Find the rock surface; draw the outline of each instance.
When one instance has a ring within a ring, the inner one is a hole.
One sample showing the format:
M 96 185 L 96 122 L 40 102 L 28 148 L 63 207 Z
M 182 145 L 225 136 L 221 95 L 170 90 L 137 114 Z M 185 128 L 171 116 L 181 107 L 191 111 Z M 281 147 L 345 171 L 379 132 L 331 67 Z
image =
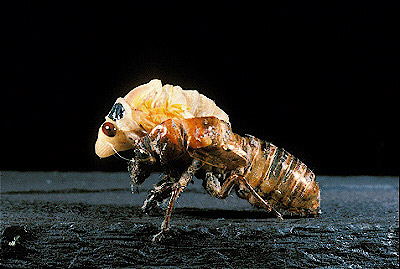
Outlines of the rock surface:
M 139 209 L 149 189 L 161 176 L 156 174 L 139 188 L 139 194 L 131 194 L 129 188 L 129 176 L 125 173 L 112 173 L 1 172 L 1 267 L 59 267 L 68 268 L 91 267 L 139 267 L 145 268 L 177 266 L 182 267 L 256 268 L 269 267 L 317 267 L 368 268 L 374 267 L 399 268 L 399 248 L 399 183 L 396 177 L 317 177 L 321 187 L 322 215 L 318 218 L 293 218 L 280 221 L 261 211 L 253 208 L 245 201 L 238 198 L 233 194 L 225 200 L 218 200 L 206 194 L 197 180 L 179 198 L 172 216 L 171 231 L 159 244 L 151 243 L 151 237 L 158 232 L 163 216 L 140 216 Z

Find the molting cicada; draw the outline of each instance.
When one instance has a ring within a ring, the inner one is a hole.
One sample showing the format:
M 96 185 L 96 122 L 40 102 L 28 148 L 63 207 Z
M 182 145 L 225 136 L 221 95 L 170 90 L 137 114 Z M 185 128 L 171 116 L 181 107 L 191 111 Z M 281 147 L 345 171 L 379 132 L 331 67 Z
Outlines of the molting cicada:
M 123 150 L 133 149 L 134 157 L 127 163 L 133 185 L 142 183 L 153 171 L 160 171 L 166 175 L 150 192 L 142 208 L 145 213 L 157 207 L 162 201 L 169 199 L 164 220 L 160 232 L 152 239 L 157 242 L 168 229 L 174 203 L 178 196 L 191 181 L 193 176 L 203 180 L 203 186 L 209 194 L 217 198 L 225 199 L 233 189 L 239 197 L 247 200 L 254 206 L 264 208 L 273 213 L 282 220 L 282 213 L 288 213 L 300 216 L 315 216 L 319 215 L 320 197 L 320 190 L 314 174 L 305 164 L 288 152 L 270 143 L 251 136 L 241 136 L 232 132 L 227 114 L 211 100 L 195 91 L 186 91 L 177 86 L 166 85 L 162 86 L 160 80 L 153 80 L 146 84 L 135 88 L 123 98 L 118 98 L 100 129 L 95 149 L 98 156 L 106 157 Z

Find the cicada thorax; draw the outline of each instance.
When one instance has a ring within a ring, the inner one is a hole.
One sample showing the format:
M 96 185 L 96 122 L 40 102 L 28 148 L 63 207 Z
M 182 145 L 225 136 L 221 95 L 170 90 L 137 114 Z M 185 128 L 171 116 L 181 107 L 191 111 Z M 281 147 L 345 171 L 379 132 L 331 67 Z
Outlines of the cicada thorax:
M 319 215 L 320 193 L 318 184 L 315 180 L 315 175 L 305 164 L 282 148 L 279 148 L 272 144 L 253 137 L 246 137 L 248 144 L 248 164 L 246 168 L 244 176 L 262 198 L 263 198 L 276 209 L 303 216 L 314 215 Z M 257 206 L 257 200 L 249 194 L 247 198 L 249 202 Z

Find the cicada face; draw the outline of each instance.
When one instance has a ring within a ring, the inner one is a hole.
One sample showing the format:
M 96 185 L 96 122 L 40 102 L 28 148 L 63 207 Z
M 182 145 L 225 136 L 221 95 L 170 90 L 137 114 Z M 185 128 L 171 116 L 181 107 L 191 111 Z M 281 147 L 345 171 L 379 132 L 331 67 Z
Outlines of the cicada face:
M 122 151 L 134 148 L 135 144 L 140 138 L 146 134 L 146 131 L 132 119 L 132 110 L 124 98 L 118 98 L 109 113 L 105 118 L 105 122 L 99 127 L 98 136 L 95 146 L 95 152 L 100 158 L 104 158 L 113 155 L 115 152 Z

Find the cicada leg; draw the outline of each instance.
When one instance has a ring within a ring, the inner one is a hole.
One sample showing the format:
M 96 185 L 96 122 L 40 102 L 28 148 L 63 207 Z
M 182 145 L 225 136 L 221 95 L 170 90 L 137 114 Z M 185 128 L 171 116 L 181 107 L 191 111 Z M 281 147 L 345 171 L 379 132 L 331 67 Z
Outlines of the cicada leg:
M 167 174 L 150 192 L 142 207 L 141 206 L 142 213 L 146 213 L 146 214 L 150 213 L 153 209 L 158 208 L 159 203 L 170 196 L 172 191 L 172 187 L 175 183 L 173 179 L 169 176 Z
M 254 189 L 247 181 L 243 176 L 238 175 L 234 175 L 232 176 L 236 176 L 239 183 L 244 185 L 250 192 L 266 209 L 274 214 L 279 220 L 283 220 L 283 218 L 281 214 L 264 200 Z
M 232 189 L 236 183 L 236 178 L 232 177 L 228 177 L 223 183 L 221 187 L 220 181 L 218 177 L 212 172 L 210 171 L 206 173 L 205 178 L 205 187 L 208 193 L 213 196 L 219 199 L 225 199 L 230 193 Z
M 254 189 L 247 181 L 243 176 L 237 174 L 233 174 L 227 178 L 221 186 L 219 181 L 217 177 L 211 172 L 207 172 L 205 180 L 206 180 L 206 186 L 208 193 L 217 198 L 222 199 L 226 198 L 229 194 L 235 185 L 240 186 L 244 186 L 263 206 L 265 208 L 269 211 L 274 213 L 278 219 L 283 220 L 282 215 L 264 200 Z
M 166 210 L 165 217 L 161 225 L 161 231 L 153 237 L 152 241 L 155 242 L 159 242 L 162 238 L 164 233 L 168 231 L 169 230 L 169 226 L 171 215 L 174 205 L 175 201 L 178 197 L 180 193 L 181 193 L 191 180 L 194 175 L 201 167 L 203 165 L 201 161 L 194 159 L 192 163 L 182 175 L 177 183 L 175 183 L 172 187 L 171 196 Z

